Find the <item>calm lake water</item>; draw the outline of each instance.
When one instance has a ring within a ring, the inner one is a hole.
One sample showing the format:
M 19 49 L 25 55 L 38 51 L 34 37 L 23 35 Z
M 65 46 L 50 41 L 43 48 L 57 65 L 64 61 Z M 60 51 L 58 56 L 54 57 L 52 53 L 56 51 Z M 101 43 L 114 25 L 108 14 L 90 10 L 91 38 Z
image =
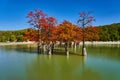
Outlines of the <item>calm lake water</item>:
M 39 55 L 31 48 L 27 49 L 28 46 L 0 46 L 0 80 L 120 80 L 120 45 L 104 45 L 94 46 L 90 45 L 92 46 L 87 46 L 87 54 L 89 54 L 85 57 L 83 57 L 77 54 L 80 54 L 81 50 L 80 48 L 77 48 L 76 53 L 69 56 L 61 55 L 51 55 L 53 56 L 47 55 Z M 74 52 L 74 51 L 75 50 L 71 51 Z

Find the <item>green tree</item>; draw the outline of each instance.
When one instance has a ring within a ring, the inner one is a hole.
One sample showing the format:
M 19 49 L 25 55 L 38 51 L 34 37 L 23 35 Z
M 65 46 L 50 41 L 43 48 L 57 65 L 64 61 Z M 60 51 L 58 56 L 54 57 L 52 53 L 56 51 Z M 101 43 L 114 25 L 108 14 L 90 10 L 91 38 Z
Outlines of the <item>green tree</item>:
M 10 40 L 11 42 L 16 41 L 16 36 L 15 35 L 11 35 Z
M 18 42 L 23 41 L 23 35 L 19 35 L 16 37 Z

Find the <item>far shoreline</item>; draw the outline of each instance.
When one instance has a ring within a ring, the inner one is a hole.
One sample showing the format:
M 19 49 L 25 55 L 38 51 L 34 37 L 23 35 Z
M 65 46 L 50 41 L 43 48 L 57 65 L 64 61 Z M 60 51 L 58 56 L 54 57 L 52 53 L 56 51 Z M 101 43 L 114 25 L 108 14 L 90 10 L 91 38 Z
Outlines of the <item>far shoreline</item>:
M 0 46 L 11 45 L 24 45 L 31 44 L 35 44 L 35 42 L 30 42 L 32 41 L 28 42 L 0 42 Z
M 86 41 L 85 44 L 87 45 L 91 44 L 89 45 L 97 45 L 110 44 L 120 44 L 120 41 L 104 41 L 106 42 L 102 41 Z M 37 44 L 37 42 L 34 42 L 30 41 L 28 42 L 0 42 L 0 46 L 11 45 L 22 45 L 33 44 Z M 82 45 L 82 42 L 80 42 L 80 45 Z

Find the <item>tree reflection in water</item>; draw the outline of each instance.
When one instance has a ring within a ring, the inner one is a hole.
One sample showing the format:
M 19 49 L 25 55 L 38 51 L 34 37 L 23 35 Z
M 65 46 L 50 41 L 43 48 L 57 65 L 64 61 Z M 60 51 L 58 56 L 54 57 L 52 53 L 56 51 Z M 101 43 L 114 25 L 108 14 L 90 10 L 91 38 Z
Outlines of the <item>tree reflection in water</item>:
M 100 77 L 100 75 L 96 72 L 85 66 L 86 65 L 86 61 L 87 57 L 77 56 L 64 56 L 52 55 L 54 56 L 46 55 L 37 55 L 36 57 L 30 64 L 26 65 L 27 75 L 28 80 L 49 80 L 47 79 L 54 80 L 101 80 Z

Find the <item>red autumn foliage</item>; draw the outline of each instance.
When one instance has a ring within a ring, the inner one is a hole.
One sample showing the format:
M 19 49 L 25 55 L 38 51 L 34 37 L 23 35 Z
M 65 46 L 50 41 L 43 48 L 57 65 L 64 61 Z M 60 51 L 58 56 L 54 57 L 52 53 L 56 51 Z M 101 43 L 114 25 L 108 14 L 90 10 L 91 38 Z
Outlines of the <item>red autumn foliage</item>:
M 54 29 L 56 28 L 54 28 L 57 22 L 55 18 L 51 17 L 48 17 L 45 13 L 44 15 L 43 11 L 36 9 L 35 10 L 33 13 L 32 11 L 28 13 L 27 19 L 28 17 L 29 19 L 28 23 L 33 26 L 34 26 L 34 28 L 32 32 L 31 31 L 27 31 L 25 36 L 28 36 L 28 39 L 34 41 L 32 40 L 37 41 L 39 40 L 39 38 L 43 41 L 48 42 L 49 41 L 53 41 L 51 40 L 55 37 L 53 37 Z
M 82 41 L 82 29 L 79 27 L 75 25 L 74 31 L 76 32 L 74 37 L 73 41 L 76 42 Z
M 54 32 L 56 28 L 55 27 L 57 26 L 55 26 L 57 22 L 55 18 L 51 17 L 47 17 L 46 20 L 46 25 L 42 27 L 42 31 L 43 41 L 48 41 L 46 42 L 53 41 L 55 34 L 54 36 Z
M 28 23 L 36 28 L 40 28 L 39 29 L 43 26 L 46 25 L 45 22 L 45 20 L 47 16 L 48 15 L 44 14 L 42 10 L 35 9 L 34 12 L 32 11 L 29 12 L 27 18 L 29 18 L 29 19 Z
M 82 27 L 88 25 L 92 23 L 92 21 L 96 21 L 95 20 L 93 16 L 88 16 L 93 12 L 91 11 L 87 12 L 89 13 L 84 12 L 80 12 L 79 14 L 79 18 L 77 22 L 77 23 L 81 23 L 82 25 L 81 24 Z
M 78 27 L 74 25 L 70 22 L 69 21 L 65 21 L 57 27 L 57 33 L 58 39 L 57 37 L 58 41 L 76 41 L 82 39 L 80 38 L 81 34 L 81 29 Z
M 34 29 L 27 29 L 26 32 L 25 36 L 24 34 L 24 39 L 31 41 L 38 41 L 37 36 L 37 31 Z
M 62 23 L 57 26 L 56 27 L 57 21 L 54 17 L 48 17 L 45 13 L 44 15 L 43 11 L 36 9 L 34 10 L 36 11 L 30 11 L 28 14 L 27 18 L 29 18 L 29 19 L 28 23 L 33 26 L 35 27 L 33 29 L 29 29 L 27 30 L 25 35 L 24 38 L 25 39 L 27 39 L 31 41 L 36 41 L 40 40 L 38 38 L 38 30 L 42 30 L 39 32 L 41 32 L 39 36 L 40 39 L 41 37 L 41 40 L 45 42 L 56 41 L 70 41 L 68 42 L 72 41 L 76 42 L 78 41 L 82 41 L 83 39 L 83 30 L 81 29 L 84 29 L 80 27 L 75 25 L 68 21 L 63 21 L 63 23 Z M 98 40 L 99 40 L 99 36 L 98 31 L 100 30 L 96 27 L 88 26 L 90 27 L 86 27 L 85 30 L 85 40 L 93 41 Z M 90 23 L 95 20 L 92 16 L 89 16 L 86 20 L 85 18 L 85 22 L 84 25 L 88 23 Z M 89 15 L 88 14 L 90 14 L 90 12 L 87 14 L 85 12 L 81 12 L 80 15 L 80 17 L 85 17 Z M 81 18 L 77 21 L 80 22 L 83 20 Z
M 89 26 L 85 28 L 85 37 L 87 41 L 95 41 L 99 40 L 100 36 L 99 38 L 99 34 L 98 31 L 99 33 L 99 28 L 91 26 Z

